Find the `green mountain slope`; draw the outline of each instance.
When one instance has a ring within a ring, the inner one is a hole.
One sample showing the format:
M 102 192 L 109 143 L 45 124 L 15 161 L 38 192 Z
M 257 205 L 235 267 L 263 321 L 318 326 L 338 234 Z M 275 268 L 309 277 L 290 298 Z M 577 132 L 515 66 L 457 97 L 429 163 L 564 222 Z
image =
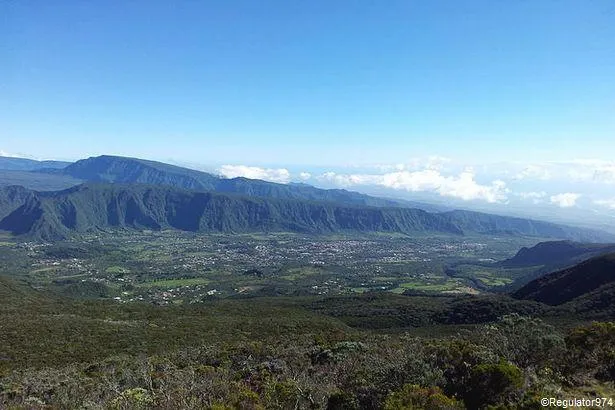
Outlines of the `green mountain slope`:
M 10 186 L 1 188 L 0 189 L 0 220 L 5 217 L 24 204 L 28 198 L 34 195 L 33 192 L 21 186 Z
M 26 199 L 22 205 L 0 221 L 0 229 L 7 230 L 15 234 L 26 234 L 43 239 L 65 238 L 76 232 L 85 232 L 115 228 L 160 229 L 177 229 L 186 231 L 209 232 L 291 231 L 295 232 L 322 233 L 345 231 L 356 231 L 360 232 L 383 231 L 407 233 L 418 232 L 439 232 L 459 235 L 463 232 L 444 217 L 416 209 L 361 207 L 342 206 L 334 203 L 259 198 L 211 193 L 148 185 L 87 184 L 66 190 L 52 193 L 34 193 Z
M 6 215 L 0 220 L 0 228 L 18 235 L 27 234 L 35 238 L 46 239 L 65 238 L 75 233 L 119 228 L 140 229 L 175 229 L 198 232 L 251 232 L 286 231 L 312 233 L 353 232 L 372 232 L 377 231 L 406 233 L 433 232 L 457 235 L 475 233 L 509 233 L 508 229 L 500 230 L 489 228 L 486 232 L 483 224 L 473 226 L 468 218 L 457 220 L 454 213 L 433 214 L 418 209 L 404 208 L 384 208 L 342 205 L 334 202 L 319 202 L 303 200 L 264 198 L 215 193 L 141 184 L 86 184 L 62 191 L 52 192 L 36 192 L 10 187 L 0 191 L 0 197 L 13 198 L 5 208 Z M 514 232 L 523 235 L 594 236 L 594 232 L 581 229 L 552 226 L 544 223 L 529 221 Z M 488 216 L 502 220 L 499 224 L 505 228 L 518 221 L 514 218 Z M 9 196 L 12 191 L 20 192 L 17 196 Z M 524 231 L 523 226 L 532 228 Z
M 549 241 L 539 243 L 533 247 L 529 248 L 524 247 L 520 249 L 514 257 L 497 263 L 496 266 L 513 269 L 522 268 L 535 268 L 530 273 L 518 278 L 508 287 L 511 291 L 519 289 L 530 282 L 547 274 L 570 267 L 596 256 L 610 252 L 615 252 L 615 244 L 580 243 L 569 241 Z
M 514 257 L 501 262 L 500 265 L 506 267 L 525 267 L 541 265 L 546 265 L 550 266 L 559 265 L 572 265 L 597 255 L 611 251 L 615 251 L 615 245 L 611 244 L 596 244 L 578 243 L 570 241 L 549 241 L 547 242 L 542 242 L 530 248 L 525 247 L 521 248 Z
M 552 305 L 560 305 L 572 301 L 577 298 L 586 296 L 602 287 L 615 283 L 615 253 L 609 253 L 588 260 L 569 268 L 549 274 L 531 282 L 514 293 L 513 296 L 519 299 L 532 300 Z M 595 293 L 589 299 L 594 299 L 601 296 Z M 615 303 L 612 299 L 610 303 Z

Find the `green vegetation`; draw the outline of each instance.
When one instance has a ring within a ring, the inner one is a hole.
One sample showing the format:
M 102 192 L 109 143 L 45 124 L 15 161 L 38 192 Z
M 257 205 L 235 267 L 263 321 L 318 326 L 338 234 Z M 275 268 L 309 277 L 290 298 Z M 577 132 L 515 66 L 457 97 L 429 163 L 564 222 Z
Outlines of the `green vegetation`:
M 160 304 L 173 303 L 197 303 L 206 298 L 294 295 L 338 295 L 362 292 L 381 292 L 439 294 L 444 292 L 463 293 L 478 293 L 489 289 L 473 277 L 471 267 L 482 259 L 502 259 L 510 256 L 519 247 L 535 243 L 533 238 L 507 239 L 481 236 L 465 237 L 445 235 L 415 238 L 408 236 L 391 238 L 380 234 L 346 235 L 313 235 L 290 233 L 248 234 L 200 234 L 170 230 L 162 232 L 115 231 L 111 234 L 85 234 L 81 239 L 48 243 L 18 242 L 16 237 L 0 254 L 0 273 L 26 279 L 36 286 L 62 292 L 62 288 L 84 281 L 96 281 L 108 286 L 109 297 L 118 298 L 123 302 L 148 301 Z M 490 278 L 493 284 L 517 276 L 516 268 L 496 268 Z M 450 274 L 450 265 L 464 262 L 464 273 Z M 482 271 L 488 269 L 477 265 L 476 269 Z
M 330 316 L 340 307 L 366 310 L 391 307 L 405 302 L 411 311 L 421 312 L 423 308 L 437 302 L 438 298 L 396 296 L 391 293 L 338 299 L 290 298 L 266 298 L 210 301 L 201 305 L 156 307 L 146 304 L 115 304 L 102 301 L 66 299 L 39 292 L 12 280 L 0 279 L 0 405 L 7 408 L 77 408 L 90 407 L 138 409 L 145 408 L 231 408 L 448 409 L 536 406 L 540 397 L 564 397 L 583 388 L 597 389 L 608 396 L 614 393 L 612 361 L 615 340 L 614 323 L 596 323 L 567 329 L 550 326 L 540 319 L 512 314 L 448 335 L 435 325 L 423 325 L 430 337 L 416 337 L 393 329 L 368 332 L 341 322 L 344 318 Z M 475 320 L 473 312 L 467 311 L 466 323 Z M 456 304 L 453 296 L 440 305 Z
M 559 305 L 573 300 L 578 297 L 597 291 L 593 299 L 603 299 L 602 294 L 606 295 L 615 284 L 615 253 L 608 253 L 603 255 L 590 259 L 572 267 L 546 275 L 532 282 L 515 292 L 515 297 L 534 300 L 553 305 Z
M 205 285 L 211 282 L 207 279 L 201 278 L 187 278 L 185 279 L 173 279 L 153 281 L 147 282 L 143 284 L 137 285 L 140 287 L 153 287 L 168 288 L 184 286 L 201 285 Z
M 292 233 L 199 234 L 170 230 L 120 231 L 86 234 L 81 239 L 50 243 L 24 242 L 5 236 L 0 239 L 10 244 L 0 247 L 0 408 L 18 409 L 77 408 L 138 409 L 170 408 L 195 409 L 441 409 L 540 408 L 540 397 L 564 398 L 615 395 L 615 325 L 612 321 L 615 295 L 610 254 L 529 284 L 531 296 L 548 294 L 568 296 L 555 307 L 530 299 L 489 292 L 535 272 L 536 266 L 508 266 L 496 261 L 510 258 L 520 246 L 533 245 L 536 238 L 441 235 L 415 237 L 379 233 L 316 235 Z

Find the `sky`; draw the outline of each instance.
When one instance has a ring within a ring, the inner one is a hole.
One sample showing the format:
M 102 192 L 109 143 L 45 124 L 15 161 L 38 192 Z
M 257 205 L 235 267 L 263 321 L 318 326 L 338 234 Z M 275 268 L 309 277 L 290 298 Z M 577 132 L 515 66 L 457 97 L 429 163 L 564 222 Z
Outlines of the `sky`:
M 74 159 L 103 154 L 127 155 L 215 169 L 221 174 L 252 176 L 281 182 L 300 181 L 324 185 L 414 193 L 426 191 L 441 197 L 509 204 L 512 198 L 569 209 L 583 202 L 604 210 L 615 209 L 615 7 L 613 0 L 544 0 L 304 1 L 41 1 L 0 1 L 0 153 L 44 159 Z

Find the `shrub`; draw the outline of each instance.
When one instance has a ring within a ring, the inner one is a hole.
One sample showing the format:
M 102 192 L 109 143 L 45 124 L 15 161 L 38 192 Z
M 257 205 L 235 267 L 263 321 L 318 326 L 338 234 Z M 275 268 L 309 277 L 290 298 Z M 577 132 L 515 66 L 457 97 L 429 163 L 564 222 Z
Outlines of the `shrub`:
M 132 389 L 128 389 L 122 392 L 113 402 L 113 407 L 117 409 L 123 409 L 127 408 L 134 409 L 141 409 L 146 408 L 150 405 L 154 403 L 154 399 L 150 393 L 150 392 L 142 388 L 134 388 Z
M 565 344 L 564 337 L 551 326 L 537 318 L 532 318 L 515 314 L 503 316 L 496 324 L 482 326 L 478 334 L 479 342 L 500 356 L 524 369 L 530 367 L 538 369 L 550 366 L 565 353 Z
M 327 410 L 359 410 L 359 403 L 355 395 L 351 393 L 347 392 L 340 391 L 332 394 L 328 399 L 327 404 Z
M 384 410 L 395 410 L 408 409 L 406 410 L 419 409 L 447 410 L 458 409 L 464 409 L 463 405 L 455 399 L 448 397 L 437 387 L 425 388 L 415 385 L 406 384 L 400 391 L 390 393 L 386 400 Z
M 524 382 L 524 376 L 521 370 L 516 366 L 507 362 L 501 361 L 500 363 L 494 364 L 482 364 L 474 367 L 472 370 L 468 393 L 465 398 L 466 405 L 470 408 L 483 408 L 488 405 L 497 405 L 513 403 L 519 399 Z
M 570 332 L 566 339 L 566 343 L 569 349 L 568 362 L 566 366 L 569 373 L 581 378 L 594 377 L 606 381 L 615 381 L 615 322 L 595 322 L 590 325 L 576 328 Z

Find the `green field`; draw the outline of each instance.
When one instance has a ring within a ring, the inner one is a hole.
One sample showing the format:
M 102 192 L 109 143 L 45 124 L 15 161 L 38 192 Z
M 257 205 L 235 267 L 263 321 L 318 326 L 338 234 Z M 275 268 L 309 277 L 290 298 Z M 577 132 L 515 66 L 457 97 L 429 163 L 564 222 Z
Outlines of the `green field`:
M 185 286 L 206 285 L 212 281 L 204 278 L 188 278 L 186 279 L 176 279 L 160 280 L 142 283 L 140 283 L 136 286 L 147 288 L 172 288 Z

